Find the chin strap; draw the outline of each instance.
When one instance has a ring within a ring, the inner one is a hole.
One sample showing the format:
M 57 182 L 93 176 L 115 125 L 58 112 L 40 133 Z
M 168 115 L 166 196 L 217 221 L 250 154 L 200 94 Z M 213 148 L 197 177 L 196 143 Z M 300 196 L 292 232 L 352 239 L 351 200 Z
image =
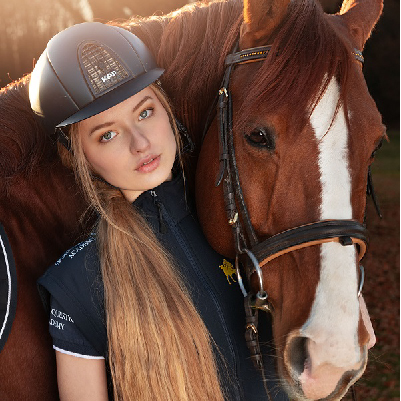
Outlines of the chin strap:
M 66 126 L 64 127 L 56 127 L 54 135 L 56 141 L 57 141 L 63 145 L 67 150 L 71 152 L 72 151 L 71 146 L 71 141 L 67 133 L 68 129 Z

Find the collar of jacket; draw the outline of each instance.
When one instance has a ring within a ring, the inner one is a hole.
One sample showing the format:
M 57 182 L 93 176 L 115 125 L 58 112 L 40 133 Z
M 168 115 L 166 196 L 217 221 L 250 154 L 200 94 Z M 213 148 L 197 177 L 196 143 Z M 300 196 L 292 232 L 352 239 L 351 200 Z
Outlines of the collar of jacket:
M 144 192 L 133 202 L 134 206 L 143 212 L 145 217 L 148 215 L 153 215 L 156 211 L 159 212 L 162 204 L 167 213 L 172 217 L 175 222 L 178 222 L 191 212 L 187 200 L 184 182 L 182 174 L 178 173 L 171 181 L 167 181 L 152 189 Z

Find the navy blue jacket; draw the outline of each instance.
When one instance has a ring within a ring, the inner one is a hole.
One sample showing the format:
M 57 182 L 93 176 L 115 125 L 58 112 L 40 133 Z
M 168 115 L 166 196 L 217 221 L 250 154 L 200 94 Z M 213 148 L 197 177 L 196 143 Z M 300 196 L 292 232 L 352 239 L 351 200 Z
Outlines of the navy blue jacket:
M 225 360 L 225 367 L 217 357 L 220 372 L 229 400 L 267 400 L 260 374 L 253 367 L 244 339 L 244 326 L 245 320 L 242 294 L 235 280 L 235 275 L 231 278 L 225 275 L 222 266 L 227 264 L 223 257 L 214 251 L 207 242 L 196 219 L 187 204 L 184 193 L 183 180 L 176 178 L 140 195 L 134 203 L 153 229 L 157 237 L 174 258 L 183 276 L 194 303 Z M 83 352 L 87 352 L 87 341 L 99 355 L 103 355 L 107 359 L 107 338 L 104 320 L 104 304 L 102 283 L 96 241 L 94 234 L 70 250 L 48 270 L 39 281 L 39 285 L 45 305 L 49 308 L 50 324 L 63 325 L 73 320 L 86 340 L 82 342 Z M 279 401 L 288 399 L 279 391 L 273 359 L 266 356 L 264 358 L 272 396 Z M 261 343 L 271 343 L 271 321 L 266 317 L 260 319 Z M 49 303 L 50 297 L 64 312 L 54 312 Z M 54 339 L 56 345 L 64 349 L 62 341 Z M 269 356 L 275 352 L 271 349 L 263 349 Z M 81 353 L 78 344 L 75 353 Z

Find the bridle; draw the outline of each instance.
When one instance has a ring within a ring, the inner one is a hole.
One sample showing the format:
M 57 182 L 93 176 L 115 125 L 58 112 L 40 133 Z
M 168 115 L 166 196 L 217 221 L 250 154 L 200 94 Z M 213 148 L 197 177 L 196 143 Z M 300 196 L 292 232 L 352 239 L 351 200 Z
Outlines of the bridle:
M 223 185 L 224 199 L 228 222 L 232 229 L 236 254 L 235 263 L 238 281 L 244 297 L 246 320 L 245 338 L 255 366 L 262 374 L 267 395 L 271 399 L 266 382 L 258 338 L 258 309 L 274 312 L 264 285 L 261 266 L 282 255 L 303 248 L 330 242 L 337 242 L 344 246 L 357 245 L 360 260 L 364 257 L 368 242 L 367 231 L 364 225 L 355 220 L 327 220 L 315 222 L 292 228 L 263 240 L 259 241 L 251 222 L 241 186 L 236 160 L 233 136 L 233 114 L 232 99 L 229 86 L 231 73 L 235 66 L 239 64 L 260 61 L 265 59 L 271 50 L 271 46 L 264 46 L 238 51 L 238 43 L 232 54 L 228 55 L 225 60 L 226 69 L 218 95 L 219 147 L 219 171 L 215 186 Z M 257 292 L 247 291 L 243 282 L 239 265 L 240 256 L 247 262 L 243 264 L 248 282 L 253 274 L 257 275 L 259 288 Z M 362 290 L 364 279 L 364 269 L 360 265 L 360 280 L 358 297 Z M 353 55 L 359 62 L 363 63 L 363 57 L 360 51 L 354 50 Z M 371 188 L 370 180 L 367 188 Z

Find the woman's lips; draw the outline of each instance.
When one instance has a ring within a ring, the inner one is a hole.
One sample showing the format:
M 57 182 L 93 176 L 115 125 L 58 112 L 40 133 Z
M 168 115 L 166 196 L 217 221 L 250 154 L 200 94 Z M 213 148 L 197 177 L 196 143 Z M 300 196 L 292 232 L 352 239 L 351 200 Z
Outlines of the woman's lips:
M 159 166 L 160 162 L 160 155 L 153 155 L 142 159 L 139 165 L 135 170 L 141 173 L 149 173 L 153 171 Z

